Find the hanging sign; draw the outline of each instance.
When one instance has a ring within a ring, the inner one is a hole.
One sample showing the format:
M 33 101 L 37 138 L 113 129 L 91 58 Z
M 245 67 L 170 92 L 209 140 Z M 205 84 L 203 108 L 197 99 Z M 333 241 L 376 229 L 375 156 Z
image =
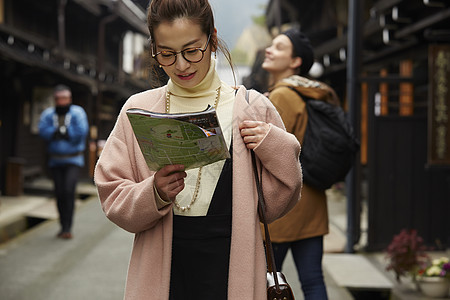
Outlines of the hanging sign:
M 428 144 L 428 163 L 432 165 L 445 165 L 450 166 L 450 45 L 429 45 L 429 89 Z

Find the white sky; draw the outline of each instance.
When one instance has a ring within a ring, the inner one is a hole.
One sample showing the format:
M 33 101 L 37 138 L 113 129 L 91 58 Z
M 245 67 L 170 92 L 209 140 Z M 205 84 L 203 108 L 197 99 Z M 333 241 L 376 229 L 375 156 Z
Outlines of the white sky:
M 212 7 L 215 18 L 216 28 L 217 28 L 219 37 L 223 39 L 229 48 L 229 49 L 233 49 L 234 45 L 241 34 L 243 29 L 252 24 L 252 16 L 257 16 L 265 14 L 265 8 L 270 0 L 209 0 Z

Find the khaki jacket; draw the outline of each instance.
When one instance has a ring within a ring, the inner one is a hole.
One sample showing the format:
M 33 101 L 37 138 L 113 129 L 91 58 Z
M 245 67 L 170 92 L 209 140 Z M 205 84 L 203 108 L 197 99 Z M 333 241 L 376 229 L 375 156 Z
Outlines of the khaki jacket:
M 302 239 L 324 235 L 328 233 L 328 222 L 327 201 L 325 192 L 317 190 L 305 184 L 303 185 L 301 200 L 288 214 L 269 225 L 271 240 L 277 243 L 297 241 Z M 277 83 L 270 91 L 269 98 L 277 109 L 281 116 L 288 132 L 293 133 L 301 143 L 302 141 L 308 119 L 306 111 L 305 103 L 301 97 L 294 91 L 290 87 L 294 88 L 307 97 L 314 99 L 322 100 L 337 105 L 339 101 L 334 91 L 329 87 L 323 83 L 298 76 L 292 76 Z
M 166 86 L 132 96 L 124 105 L 113 130 L 106 143 L 95 169 L 95 181 L 102 207 L 107 217 L 113 222 L 124 229 L 135 234 L 135 239 L 129 266 L 125 295 L 125 299 L 168 299 L 170 282 L 172 235 L 172 204 L 158 211 L 156 204 L 153 189 L 154 172 L 149 171 L 135 138 L 125 112 L 128 108 L 137 107 L 149 110 L 163 112 Z M 254 182 L 250 152 L 246 148 L 240 136 L 237 123 L 245 119 L 257 119 L 272 123 L 269 132 L 255 150 L 258 160 L 263 166 L 262 180 L 267 203 L 266 210 L 267 218 L 272 221 L 286 214 L 299 200 L 301 189 L 301 168 L 298 160 L 300 145 L 295 137 L 285 131 L 281 118 L 268 99 L 256 92 L 250 92 L 250 106 L 245 99 L 245 89 L 241 87 L 237 94 L 233 111 L 233 180 L 232 229 L 228 294 L 228 299 L 266 299 L 266 269 L 265 256 L 257 211 L 257 194 Z M 279 150 L 283 144 L 283 151 Z

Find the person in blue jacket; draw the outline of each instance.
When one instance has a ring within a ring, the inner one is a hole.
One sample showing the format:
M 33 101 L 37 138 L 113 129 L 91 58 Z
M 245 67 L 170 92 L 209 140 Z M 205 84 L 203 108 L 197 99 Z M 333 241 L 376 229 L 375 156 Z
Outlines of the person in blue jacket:
M 63 239 L 72 239 L 72 234 L 71 230 L 74 211 L 76 187 L 80 168 L 84 166 L 84 151 L 86 147 L 86 137 L 88 133 L 89 126 L 86 114 L 83 108 L 77 105 L 72 104 L 72 96 L 71 89 L 64 85 L 57 85 L 53 93 L 55 105 L 44 110 L 41 115 L 39 125 L 39 134 L 48 143 L 48 164 L 53 176 L 55 193 L 61 226 L 61 230 L 57 236 Z

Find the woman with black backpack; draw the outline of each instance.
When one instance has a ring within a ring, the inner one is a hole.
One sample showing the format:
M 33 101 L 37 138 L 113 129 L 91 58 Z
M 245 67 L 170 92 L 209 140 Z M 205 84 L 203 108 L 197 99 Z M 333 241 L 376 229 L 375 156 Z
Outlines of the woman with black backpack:
M 321 82 L 309 79 L 306 77 L 314 61 L 313 49 L 308 38 L 301 31 L 294 29 L 290 29 L 274 38 L 270 47 L 266 48 L 265 59 L 262 66 L 270 75 L 271 83 L 269 90 L 269 98 L 279 112 L 288 132 L 294 134 L 302 145 L 303 152 L 303 139 L 308 121 L 305 98 L 321 100 L 339 106 L 339 101 L 333 89 Z M 325 190 L 315 188 L 307 184 L 304 176 L 304 185 L 302 191 L 301 201 L 285 216 L 270 224 L 269 228 L 277 267 L 280 271 L 288 250 L 291 249 L 305 298 L 317 300 L 328 299 L 322 271 L 323 243 L 323 236 L 329 232 L 328 225 L 327 201 Z

